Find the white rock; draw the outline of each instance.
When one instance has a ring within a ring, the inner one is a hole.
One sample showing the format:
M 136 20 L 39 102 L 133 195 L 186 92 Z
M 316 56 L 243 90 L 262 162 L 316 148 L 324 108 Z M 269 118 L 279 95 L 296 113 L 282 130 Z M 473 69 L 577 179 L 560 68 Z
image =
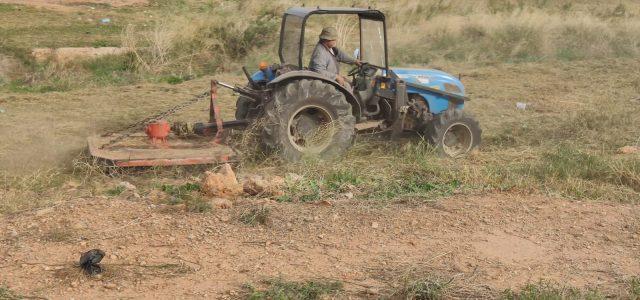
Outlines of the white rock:
M 124 181 L 123 181 L 118 184 L 118 187 L 124 188 L 126 190 L 136 190 L 137 188 L 136 186 L 128 182 Z

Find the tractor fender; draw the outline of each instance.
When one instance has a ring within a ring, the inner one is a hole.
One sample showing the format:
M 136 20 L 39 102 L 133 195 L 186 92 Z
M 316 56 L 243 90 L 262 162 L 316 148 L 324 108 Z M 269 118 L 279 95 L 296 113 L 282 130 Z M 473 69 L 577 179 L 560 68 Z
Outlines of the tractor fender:
M 273 80 L 268 83 L 267 86 L 272 87 L 278 85 L 287 83 L 294 80 L 303 79 L 316 79 L 328 83 L 332 85 L 341 92 L 345 95 L 346 99 L 351 105 L 353 114 L 358 121 L 361 117 L 361 107 L 357 99 L 353 94 L 353 93 L 335 81 L 330 79 L 327 77 L 316 72 L 305 70 L 299 70 L 297 71 L 291 71 L 283 74 L 277 77 Z

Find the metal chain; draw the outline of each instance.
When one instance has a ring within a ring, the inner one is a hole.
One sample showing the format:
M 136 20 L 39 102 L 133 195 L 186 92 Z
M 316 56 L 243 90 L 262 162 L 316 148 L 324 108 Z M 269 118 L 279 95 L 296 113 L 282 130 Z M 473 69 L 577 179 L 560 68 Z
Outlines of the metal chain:
M 101 149 L 114 144 L 126 138 L 135 133 L 134 131 L 147 124 L 159 120 L 176 113 L 181 110 L 186 108 L 194 104 L 205 97 L 210 96 L 210 91 L 206 91 L 206 92 L 199 94 L 193 98 L 188 100 L 173 107 L 167 110 L 148 117 L 144 119 L 129 125 L 126 127 L 120 130 L 104 134 L 103 136 L 110 136 L 118 133 L 122 133 L 100 147 Z

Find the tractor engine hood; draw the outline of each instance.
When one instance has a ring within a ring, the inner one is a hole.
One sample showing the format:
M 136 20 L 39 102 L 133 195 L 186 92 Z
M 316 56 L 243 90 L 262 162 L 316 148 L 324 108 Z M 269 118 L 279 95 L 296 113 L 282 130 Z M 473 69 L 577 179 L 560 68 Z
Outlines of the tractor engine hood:
M 464 87 L 459 79 L 447 73 L 438 70 L 430 69 L 420 69 L 398 68 L 392 68 L 392 71 L 400 78 L 409 83 L 414 83 L 423 85 L 432 88 L 463 96 L 465 95 Z

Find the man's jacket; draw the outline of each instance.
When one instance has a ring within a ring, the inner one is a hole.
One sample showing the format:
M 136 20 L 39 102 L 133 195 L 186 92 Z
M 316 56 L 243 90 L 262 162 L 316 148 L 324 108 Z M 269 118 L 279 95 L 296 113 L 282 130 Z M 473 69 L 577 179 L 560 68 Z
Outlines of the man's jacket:
M 339 62 L 352 64 L 356 61 L 352 57 L 337 48 L 337 47 L 332 49 L 334 54 L 331 53 L 328 48 L 323 45 L 322 43 L 318 43 L 313 51 L 309 65 L 309 69 L 313 71 L 317 72 L 328 77 L 334 81 L 339 73 Z

